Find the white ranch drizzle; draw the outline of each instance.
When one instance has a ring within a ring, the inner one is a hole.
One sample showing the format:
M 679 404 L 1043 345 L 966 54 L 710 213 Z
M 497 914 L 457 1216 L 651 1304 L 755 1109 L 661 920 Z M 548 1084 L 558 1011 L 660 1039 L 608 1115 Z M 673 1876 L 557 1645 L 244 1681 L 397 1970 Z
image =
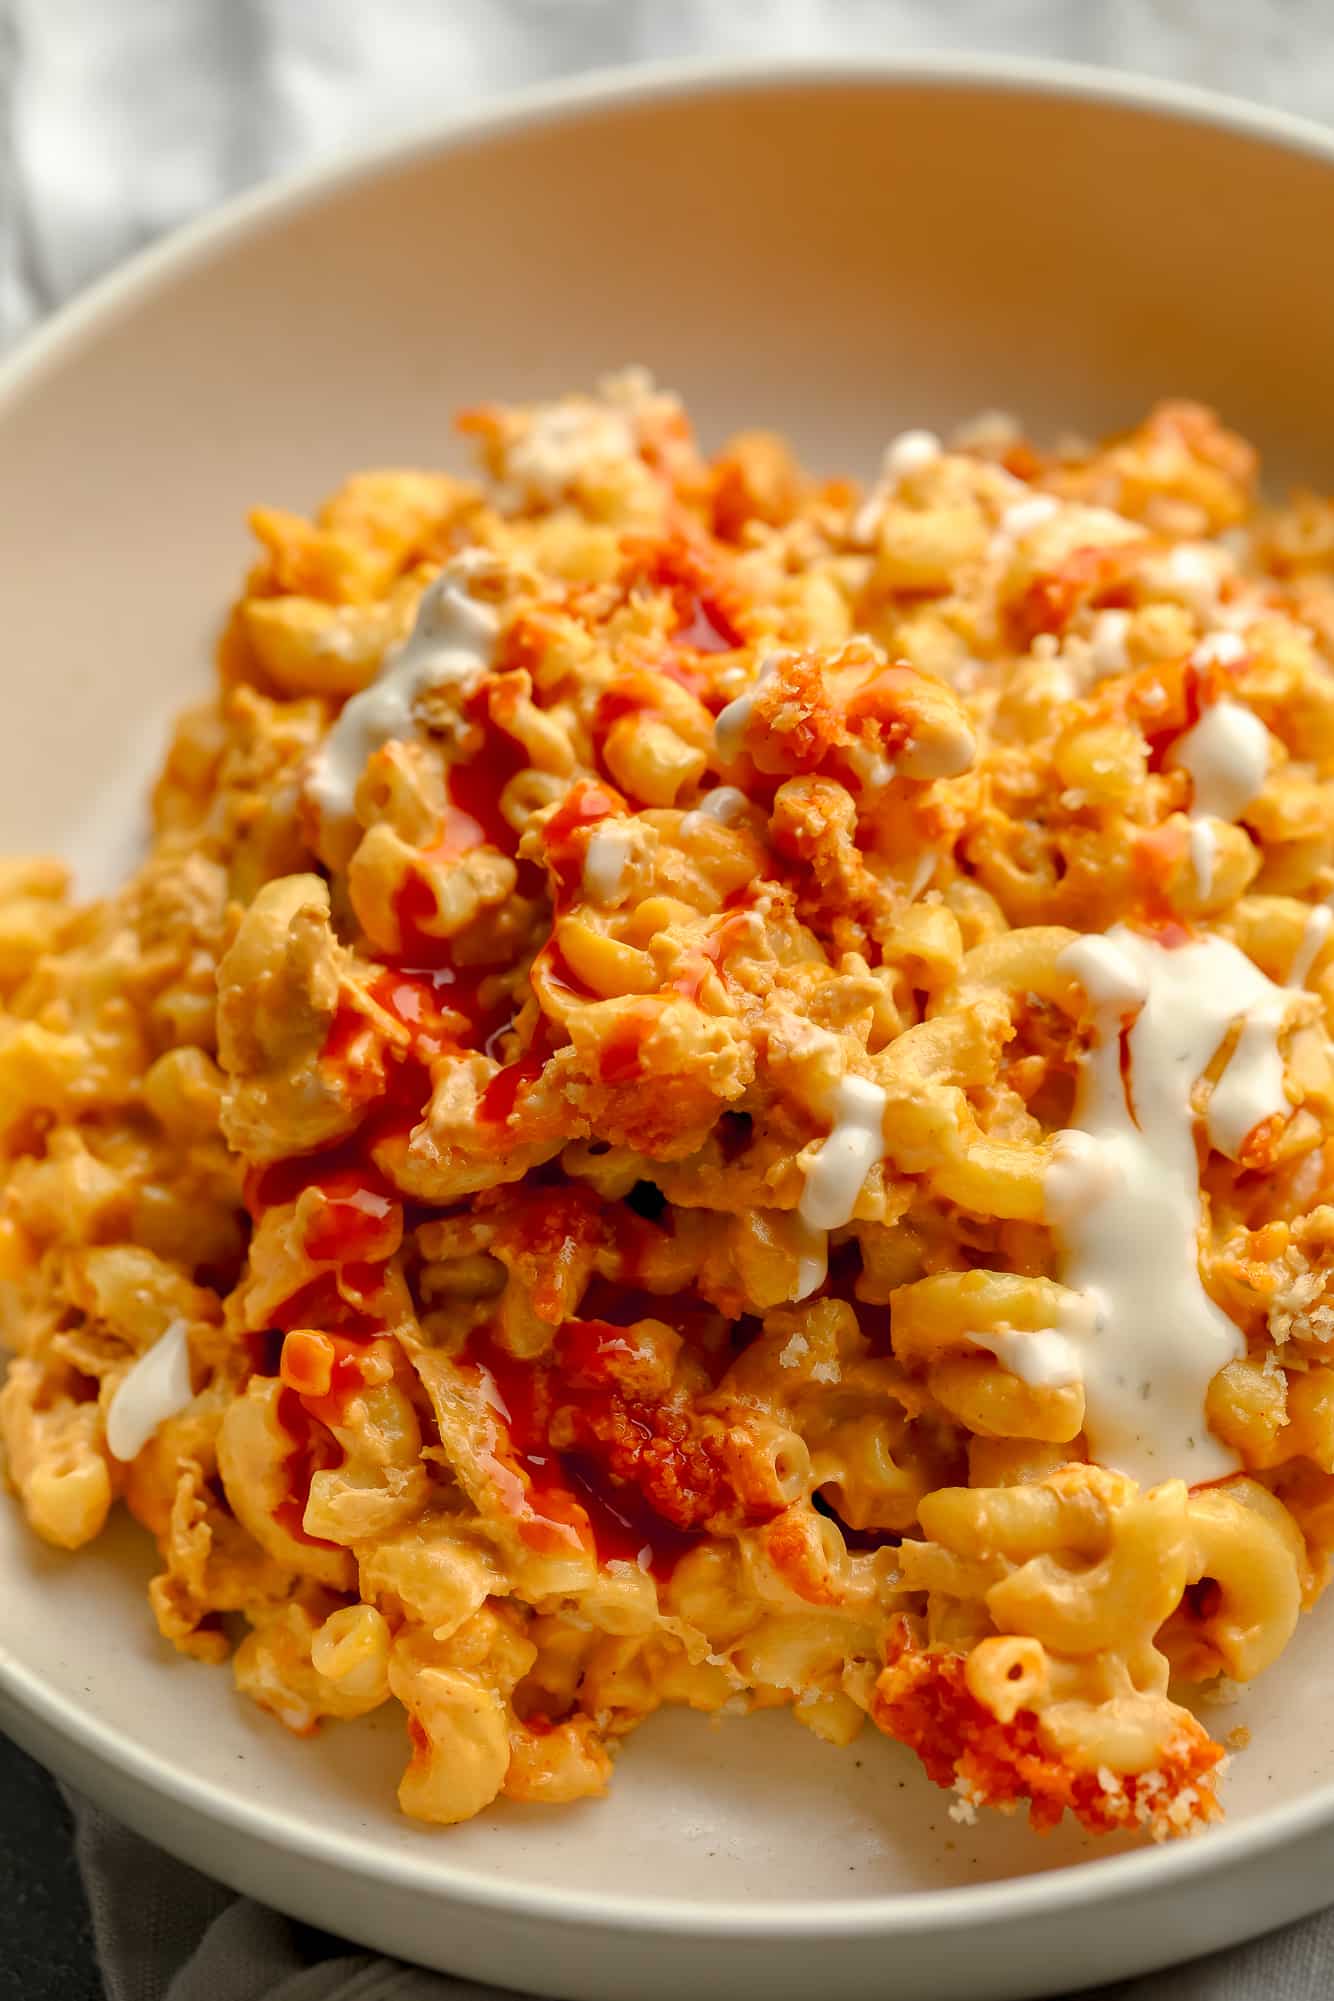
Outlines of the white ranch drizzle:
M 1238 664 L 1245 656 L 1247 648 L 1240 634 L 1234 631 L 1225 630 L 1209 633 L 1196 645 L 1191 656 L 1192 664 L 1199 669 L 1214 665 L 1226 666 Z
M 884 1157 L 883 1118 L 886 1095 L 880 1087 L 862 1076 L 848 1075 L 841 1079 L 831 1095 L 832 1127 L 807 1169 L 799 1210 L 802 1221 L 812 1228 L 828 1230 L 850 1222 L 856 1203 L 870 1169 Z
M 1191 776 L 1194 786 L 1194 811 L 1233 822 L 1262 788 L 1268 770 L 1269 752 L 1268 731 L 1258 717 L 1244 706 L 1226 697 L 1211 704 L 1193 727 L 1174 746 L 1174 761 Z
M 902 432 L 888 444 L 883 455 L 882 470 L 885 476 L 896 482 L 933 464 L 941 457 L 943 448 L 939 437 L 928 429 L 916 428 Z
M 698 830 L 700 822 L 707 821 L 716 825 L 729 826 L 735 824 L 746 810 L 749 803 L 746 794 L 736 787 L 720 785 L 706 792 L 695 807 L 685 814 L 681 823 L 681 832 L 688 836 Z
M 810 1296 L 826 1279 L 828 1267 L 827 1231 L 810 1226 L 798 1212 L 794 1220 L 794 1225 L 798 1254 L 797 1287 L 792 1298 L 798 1302 Z
M 1284 1065 L 1277 1037 L 1290 1006 L 1290 994 L 1265 982 L 1266 991 L 1251 1002 L 1233 1051 L 1209 1098 L 1205 1123 L 1212 1146 L 1232 1160 L 1239 1157 L 1248 1135 L 1265 1119 L 1290 1111 L 1284 1087 Z
M 853 743 L 845 752 L 848 764 L 863 791 L 872 792 L 882 790 L 892 783 L 896 775 L 896 767 L 893 762 L 861 743 Z
M 1203 619 L 1217 613 L 1223 578 L 1234 566 L 1227 551 L 1206 544 L 1182 543 L 1176 545 L 1164 557 L 1146 567 L 1146 580 L 1154 587 L 1176 597 Z
M 1307 918 L 1289 974 L 1287 984 L 1290 989 L 1298 989 L 1304 986 L 1334 925 L 1334 899 L 1329 899 L 1312 908 Z
M 762 662 L 750 688 L 724 707 L 715 719 L 714 736 L 717 753 L 721 763 L 731 765 L 741 755 L 744 739 L 753 711 L 755 693 L 775 672 L 781 656 L 771 655 Z
M 990 1351 L 1009 1373 L 1035 1387 L 1065 1387 L 1083 1381 L 1083 1369 L 1078 1349 L 1067 1333 L 1054 1329 L 1027 1331 L 1004 1328 L 982 1331 L 970 1330 L 967 1338 L 975 1344 Z
M 1090 642 L 1090 656 L 1094 681 L 1127 672 L 1131 664 L 1127 644 L 1131 615 L 1124 609 L 1107 609 L 1098 613 L 1094 619 Z
M 627 828 L 600 824 L 593 833 L 586 848 L 582 876 L 582 883 L 585 894 L 600 903 L 609 904 L 615 901 L 623 886 L 630 858 L 630 834 Z
M 1264 786 L 1269 764 L 1269 742 L 1267 728 L 1253 712 L 1228 697 L 1221 697 L 1206 708 L 1196 724 L 1176 742 L 1172 759 L 1192 779 L 1191 854 L 1199 892 L 1204 897 L 1211 895 L 1218 842 L 1214 821 L 1235 822 Z M 1209 634 L 1194 650 L 1191 662 L 1198 667 L 1236 664 L 1246 652 L 1244 641 L 1234 631 Z
M 723 785 L 711 789 L 703 795 L 695 809 L 701 815 L 724 825 L 734 824 L 746 810 L 749 802 L 745 793 L 736 787 Z
M 1206 899 L 1211 896 L 1218 848 L 1218 838 L 1212 818 L 1192 816 L 1190 828 L 1190 850 L 1192 866 L 1200 896 Z
M 1063 956 L 1062 965 L 1085 987 L 1098 1032 L 1081 1070 L 1076 1129 L 1058 1134 L 1045 1184 L 1046 1208 L 1061 1252 L 1064 1282 L 1078 1295 L 1063 1332 L 1080 1361 L 1086 1396 L 1086 1433 L 1093 1456 L 1147 1485 L 1176 1475 L 1198 1484 L 1236 1471 L 1238 1457 L 1210 1433 L 1204 1412 L 1208 1385 L 1220 1367 L 1246 1352 L 1241 1330 L 1206 1294 L 1197 1264 L 1201 1211 L 1192 1091 L 1231 1029 L 1240 1022 L 1240 1036 L 1213 1097 L 1222 1100 L 1209 1124 L 1213 1143 L 1234 1153 L 1258 1119 L 1288 1110 L 1276 1037 L 1287 998 L 1233 945 L 1211 935 L 1171 949 L 1122 925 L 1104 935 L 1080 938 Z
M 1008 562 L 1018 542 L 1038 527 L 1057 516 L 1061 510 L 1061 503 L 1055 496 L 1044 493 L 1031 494 L 1013 503 L 1004 510 L 991 537 L 990 550 L 993 559 Z
M 885 1098 L 883 1090 L 867 1078 L 847 1074 L 830 1093 L 831 1128 L 807 1166 L 804 1189 L 795 1217 L 799 1259 L 798 1286 L 794 1299 L 804 1299 L 822 1283 L 827 1273 L 827 1233 L 850 1222 L 868 1173 L 884 1156 L 883 1121 Z
M 417 732 L 415 705 L 425 691 L 453 683 L 468 693 L 492 663 L 499 622 L 495 609 L 470 596 L 468 579 L 495 569 L 495 558 L 485 551 L 471 550 L 458 554 L 424 592 L 409 636 L 387 653 L 375 680 L 348 701 L 312 761 L 304 790 L 328 820 L 346 820 L 353 815 L 356 790 L 368 758 L 390 741 L 411 739 Z
M 909 429 L 891 440 L 884 450 L 879 477 L 851 522 L 850 536 L 855 544 L 864 547 L 873 543 L 887 501 L 892 498 L 902 480 L 932 465 L 941 457 L 943 448 L 938 436 L 926 429 Z
M 113 1457 L 121 1462 L 133 1461 L 161 1424 L 187 1406 L 192 1398 L 187 1321 L 176 1318 L 153 1346 L 138 1358 L 116 1388 L 105 1415 L 106 1446 Z

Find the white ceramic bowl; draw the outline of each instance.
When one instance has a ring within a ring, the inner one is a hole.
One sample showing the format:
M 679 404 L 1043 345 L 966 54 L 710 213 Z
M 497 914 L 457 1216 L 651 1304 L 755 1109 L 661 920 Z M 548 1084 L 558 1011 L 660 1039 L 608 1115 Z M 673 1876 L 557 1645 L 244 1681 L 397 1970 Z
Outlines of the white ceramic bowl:
M 745 422 L 784 427 L 820 466 L 870 470 L 879 441 L 904 423 L 947 423 L 988 404 L 1020 410 L 1036 428 L 1098 430 L 1170 392 L 1201 395 L 1269 449 L 1279 474 L 1334 475 L 1334 407 L 1323 388 L 1334 343 L 1334 142 L 1318 129 L 1187 91 L 1044 66 L 939 60 L 794 70 L 630 74 L 543 93 L 245 202 L 142 259 L 54 322 L 0 376 L 0 615 L 7 728 L 0 737 L 0 846 L 73 850 L 94 877 L 123 866 L 139 819 L 133 795 L 160 740 L 162 717 L 203 682 L 208 642 L 246 558 L 243 510 L 257 499 L 303 507 L 353 466 L 451 459 L 450 412 L 461 401 L 559 391 L 633 358 L 685 392 L 708 438 Z M 431 1832 L 397 1817 L 392 1794 L 404 1736 L 389 1713 L 301 1744 L 233 1695 L 228 1675 L 175 1659 L 157 1642 L 142 1595 L 152 1553 L 129 1523 L 76 1559 L 37 1547 L 0 1505 L 0 1718 L 23 1743 L 125 1820 L 201 1867 L 304 1918 L 411 1959 L 580 2000 L 703 1994 L 1013 1996 L 1099 1981 L 1233 1941 L 1317 1906 L 1334 1880 L 1334 1723 L 1318 1617 L 1234 1720 L 1256 1733 L 1227 1786 L 1228 1828 L 1167 1852 L 1102 1848 L 1070 1832 L 1040 1842 L 1020 1821 L 956 1828 L 907 1753 L 868 1732 L 850 1752 L 826 1749 L 780 1714 L 713 1726 L 690 1714 L 655 1719 L 627 1746 L 609 1801 L 561 1810 L 505 1808 L 465 1828 Z

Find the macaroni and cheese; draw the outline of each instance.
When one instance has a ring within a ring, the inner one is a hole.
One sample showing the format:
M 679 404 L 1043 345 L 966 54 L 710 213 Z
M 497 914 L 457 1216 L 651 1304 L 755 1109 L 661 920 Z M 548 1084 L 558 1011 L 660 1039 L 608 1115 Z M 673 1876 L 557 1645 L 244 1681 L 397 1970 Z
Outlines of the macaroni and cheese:
M 396 1701 L 407 1714 L 406 1812 L 447 1824 L 508 1798 L 564 1803 L 603 1792 L 620 1738 L 663 1702 L 727 1711 L 777 1706 L 837 1745 L 870 1722 L 915 1750 L 965 1820 L 981 1805 L 1164 1837 L 1214 1819 L 1220 1749 L 1183 1694 L 1265 1670 L 1325 1584 L 1334 1521 L 1334 504 L 1258 502 L 1253 451 L 1201 407 L 1169 403 L 1108 444 L 1040 449 L 1005 418 L 893 441 L 870 493 L 805 472 L 778 436 L 751 432 L 702 457 L 679 402 L 634 371 L 549 405 L 469 410 L 480 479 L 390 469 L 353 476 L 311 519 L 266 507 L 251 517 L 261 551 L 219 644 L 217 693 L 179 720 L 155 792 L 152 849 L 118 895 L 80 905 L 53 859 L 0 867 L 0 1281 L 11 1359 L 0 1402 L 7 1475 L 36 1533 L 73 1550 L 124 1500 L 161 1551 L 149 1598 L 160 1630 L 298 1733 Z

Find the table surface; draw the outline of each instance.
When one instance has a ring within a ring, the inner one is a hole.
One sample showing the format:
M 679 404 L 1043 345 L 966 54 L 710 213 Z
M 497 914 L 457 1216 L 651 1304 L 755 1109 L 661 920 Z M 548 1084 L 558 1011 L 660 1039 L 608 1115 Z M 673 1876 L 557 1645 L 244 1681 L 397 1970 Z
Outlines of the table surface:
M 72 1851 L 69 1815 L 51 1778 L 5 1737 L 0 1737 L 0 2001 L 102 2001 L 104 1991 L 96 1968 L 88 1912 Z

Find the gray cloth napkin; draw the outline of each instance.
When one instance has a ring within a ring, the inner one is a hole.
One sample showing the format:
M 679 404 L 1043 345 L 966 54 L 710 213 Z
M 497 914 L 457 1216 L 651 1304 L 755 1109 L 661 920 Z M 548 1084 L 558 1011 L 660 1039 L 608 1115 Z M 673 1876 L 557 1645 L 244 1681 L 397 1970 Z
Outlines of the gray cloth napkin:
M 112 263 L 238 189 L 378 136 L 412 128 L 501 90 L 598 66 L 673 56 L 984 49 L 1106 63 L 1228 89 L 1318 117 L 1334 117 L 1334 6 L 1323 0 L 766 0 L 313 0 L 0 0 L 0 342 L 11 339 Z M 110 2001 L 484 2001 L 498 1992 L 356 1951 L 229 1893 L 130 1834 L 76 1799 L 77 1843 Z M 1100 1990 L 1114 2001 L 1315 2001 L 1334 1992 L 1334 1911 L 1193 1966 Z

